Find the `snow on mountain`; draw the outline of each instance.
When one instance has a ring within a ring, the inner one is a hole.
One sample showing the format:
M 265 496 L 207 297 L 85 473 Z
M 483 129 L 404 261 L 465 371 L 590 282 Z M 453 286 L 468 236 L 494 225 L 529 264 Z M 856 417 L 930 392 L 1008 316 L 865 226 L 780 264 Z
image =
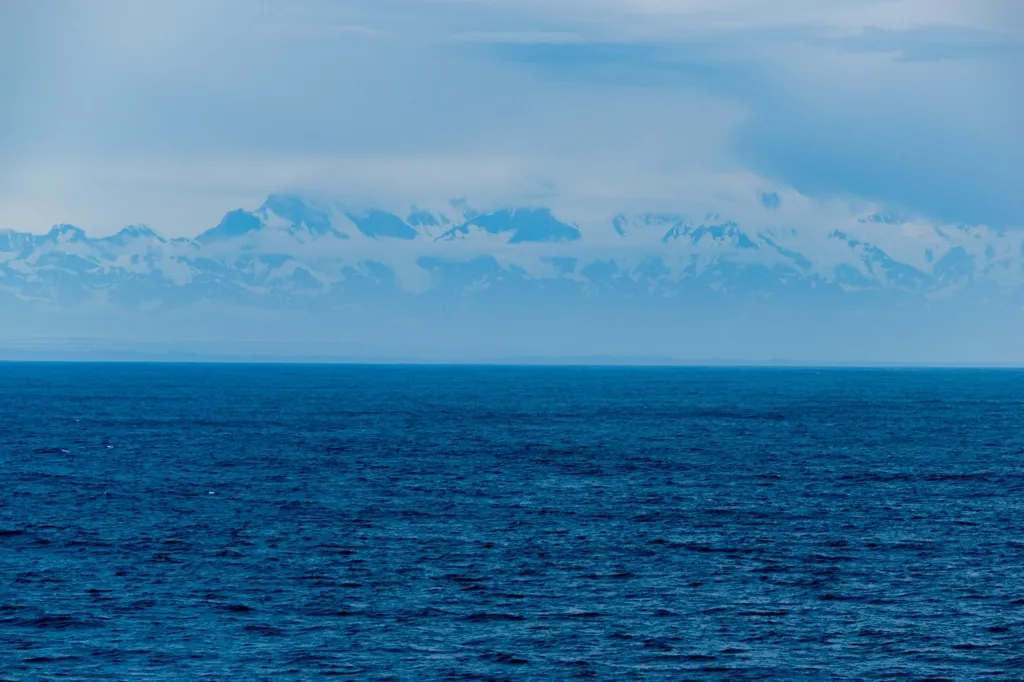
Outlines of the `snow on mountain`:
M 786 300 L 824 292 L 843 298 L 863 294 L 921 301 L 953 300 L 974 295 L 989 301 L 1019 301 L 1024 287 L 1024 231 L 997 231 L 985 227 L 943 226 L 879 213 L 813 229 L 786 227 L 776 219 L 768 226 L 740 224 L 726 216 L 639 214 L 580 221 L 541 206 L 476 210 L 462 200 L 435 207 L 373 208 L 279 193 L 254 210 L 230 210 L 218 224 L 190 239 L 168 239 L 143 226 L 130 226 L 107 238 L 91 238 L 75 226 L 59 225 L 42 235 L 0 230 L 0 299 L 60 307 L 98 300 L 121 308 L 172 308 L 209 301 L 259 307 L 365 305 L 382 295 L 444 295 L 460 300 L 503 292 L 545 292 L 546 297 L 615 295 L 662 298 L 723 297 L 732 300 Z M 779 197 L 766 195 L 761 204 L 776 217 Z

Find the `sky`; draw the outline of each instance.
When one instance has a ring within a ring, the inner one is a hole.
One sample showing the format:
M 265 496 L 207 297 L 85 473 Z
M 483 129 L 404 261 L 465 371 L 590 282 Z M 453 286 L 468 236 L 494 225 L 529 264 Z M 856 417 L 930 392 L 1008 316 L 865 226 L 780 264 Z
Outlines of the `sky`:
M 385 202 L 467 197 L 479 203 L 569 206 L 580 212 L 713 208 L 775 192 L 829 205 L 870 204 L 940 222 L 1024 229 L 1024 3 L 1014 0 L 484 0 L 89 0 L 0 0 L 0 228 L 42 232 L 57 223 L 73 223 L 101 235 L 127 224 L 147 223 L 167 235 L 196 235 L 234 207 L 256 207 L 270 192 L 306 191 Z

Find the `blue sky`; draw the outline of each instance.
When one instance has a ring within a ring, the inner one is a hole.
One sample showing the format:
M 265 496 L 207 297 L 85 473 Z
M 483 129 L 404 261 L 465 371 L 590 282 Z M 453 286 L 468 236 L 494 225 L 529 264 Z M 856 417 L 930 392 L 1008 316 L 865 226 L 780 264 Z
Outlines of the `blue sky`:
M 99 234 L 143 221 L 168 234 L 195 234 L 232 207 L 257 205 L 270 191 L 301 190 L 384 201 L 466 196 L 483 203 L 544 203 L 604 210 L 713 208 L 764 193 L 801 194 L 814 201 L 874 204 L 944 222 L 1024 227 L 1024 4 L 1015 0 L 534 0 L 295 0 L 183 0 L 165 3 L 128 0 L 18 0 L 0 4 L 0 83 L 6 103 L 0 110 L 0 227 L 41 231 L 56 222 L 73 222 Z

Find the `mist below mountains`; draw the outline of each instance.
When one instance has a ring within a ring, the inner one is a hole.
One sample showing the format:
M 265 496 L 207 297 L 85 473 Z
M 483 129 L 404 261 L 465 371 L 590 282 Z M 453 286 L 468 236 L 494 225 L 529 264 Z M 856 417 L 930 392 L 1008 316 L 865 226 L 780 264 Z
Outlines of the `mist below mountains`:
M 875 213 L 813 227 L 788 226 L 768 197 L 763 218 L 744 224 L 719 215 L 633 214 L 581 219 L 538 206 L 479 210 L 460 200 L 435 207 L 370 208 L 294 195 L 273 195 L 258 209 L 230 211 L 219 224 L 190 238 L 166 238 L 141 225 L 99 239 L 67 224 L 44 233 L 0 232 L 0 357 L 47 359 L 227 359 L 327 361 L 725 363 L 997 364 L 1024 363 L 1024 231 L 939 225 Z

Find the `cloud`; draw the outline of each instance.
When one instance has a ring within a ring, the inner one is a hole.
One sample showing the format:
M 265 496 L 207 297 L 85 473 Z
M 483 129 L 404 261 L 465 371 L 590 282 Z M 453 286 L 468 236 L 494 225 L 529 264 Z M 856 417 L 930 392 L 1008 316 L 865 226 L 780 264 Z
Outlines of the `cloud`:
M 1018 0 L 829 0 L 785 0 L 768 4 L 760 0 L 559 0 L 494 0 L 470 3 L 468 12 L 478 21 L 513 22 L 528 16 L 531 21 L 567 26 L 586 27 L 608 39 L 629 39 L 668 40 L 699 35 L 720 35 L 732 32 L 761 31 L 782 28 L 802 27 L 824 35 L 854 35 L 868 28 L 898 31 L 932 27 L 943 27 L 1003 31 L 1009 26 L 1021 27 L 1021 12 Z M 406 12 L 423 4 L 412 1 L 400 4 Z
M 543 44 L 559 45 L 566 44 L 578 44 L 586 42 L 579 34 L 569 33 L 536 31 L 532 32 L 515 32 L 481 31 L 453 35 L 452 39 L 456 41 L 474 43 L 515 44 L 524 44 L 528 45 Z
M 968 29 L 952 29 L 934 28 L 903 31 L 891 31 L 869 27 L 857 35 L 839 41 L 838 45 L 853 53 L 879 53 L 891 55 L 900 61 L 935 61 L 1012 58 L 1020 58 L 1024 53 L 1024 43 L 998 33 Z
M 1001 0 L 785 0 L 774 4 L 755 0 L 370 0 L 263 3 L 235 0 L 163 2 L 40 0 L 36 3 L 0 3 L 0 83 L 7 105 L 0 110 L 0 227 L 45 229 L 49 222 L 150 222 L 169 232 L 190 233 L 233 205 L 247 205 L 268 192 L 302 184 L 376 196 L 442 193 L 545 197 L 548 201 L 609 206 L 712 204 L 734 195 L 795 190 L 826 205 L 832 200 L 882 202 L 942 220 L 1024 226 L 1019 187 L 1024 183 L 1023 100 L 1019 79 L 1024 6 Z
M 1024 201 L 1012 185 L 1024 180 L 1024 137 L 1014 120 L 1024 120 L 1024 104 L 1015 73 L 1023 66 L 1024 45 L 1012 29 L 991 26 L 989 12 L 999 3 L 937 3 L 933 14 L 912 2 L 871 3 L 851 1 L 835 13 L 791 13 L 800 3 L 784 3 L 782 17 L 744 15 L 743 22 L 728 23 L 728 10 L 714 15 L 720 20 L 687 27 L 688 39 L 601 40 L 570 45 L 499 45 L 488 48 L 492 58 L 527 65 L 553 79 L 611 85 L 634 84 L 652 88 L 701 91 L 727 98 L 748 113 L 734 135 L 733 156 L 749 169 L 814 196 L 864 196 L 940 220 L 1024 227 Z M 640 3 L 646 13 L 698 13 L 709 4 Z M 623 12 L 637 4 L 606 3 Z M 812 23 L 813 17 L 830 18 L 832 23 Z M 741 9 L 740 1 L 719 7 Z M 803 15 L 805 22 L 789 21 Z

